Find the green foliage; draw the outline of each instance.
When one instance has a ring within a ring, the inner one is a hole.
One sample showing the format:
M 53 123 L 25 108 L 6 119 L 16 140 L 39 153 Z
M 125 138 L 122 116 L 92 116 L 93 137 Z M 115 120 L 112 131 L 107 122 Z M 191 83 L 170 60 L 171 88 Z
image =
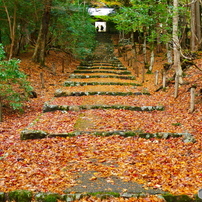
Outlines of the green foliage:
M 16 59 L 7 60 L 3 60 L 4 58 L 4 52 L 2 44 L 0 44 L 0 98 L 8 102 L 13 109 L 22 109 L 22 101 L 26 99 L 28 96 L 28 92 L 32 91 L 32 87 L 31 87 L 26 79 L 26 75 L 22 72 L 19 69 L 18 63 L 19 65 L 20 60 Z
M 10 30 L 8 21 L 6 11 L 4 5 L 5 5 L 8 11 L 8 13 L 12 23 L 13 17 L 15 10 L 14 12 L 15 8 L 17 13 L 15 35 L 16 43 L 18 43 L 21 38 L 22 37 L 29 33 L 30 34 L 34 32 L 39 29 L 39 23 L 41 22 L 41 18 L 43 5 L 41 0 L 30 1 L 18 0 L 12 1 L 14 0 L 8 0 L 4 1 L 0 0 L 0 5 L 1 9 L 0 10 L 0 14 L 1 18 L 0 19 L 0 43 L 3 43 L 4 46 L 10 44 Z
M 122 7 L 113 18 L 113 20 L 117 25 L 117 29 L 119 30 L 123 30 L 127 32 L 136 31 L 143 32 L 145 28 L 148 42 L 153 43 L 157 37 L 157 33 L 161 33 L 160 38 L 161 36 L 161 41 L 168 41 L 171 39 L 172 27 L 172 7 L 167 4 L 167 1 L 163 0 L 158 2 L 149 0 L 131 0 L 131 6 L 129 7 Z M 169 12 L 165 12 L 165 10 L 167 11 Z
M 56 9 L 53 9 L 54 21 L 52 24 L 51 31 L 53 35 L 57 38 L 56 45 L 67 51 L 72 53 L 78 58 L 84 59 L 86 57 L 91 54 L 96 44 L 95 41 L 95 28 L 93 24 L 91 23 L 91 19 L 87 11 L 87 9 L 84 5 L 64 3 L 58 2 Z

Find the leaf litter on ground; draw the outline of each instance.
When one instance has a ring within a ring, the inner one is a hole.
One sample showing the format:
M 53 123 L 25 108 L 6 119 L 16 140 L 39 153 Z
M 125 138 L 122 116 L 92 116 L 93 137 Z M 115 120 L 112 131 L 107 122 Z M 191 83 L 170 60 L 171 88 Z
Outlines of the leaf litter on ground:
M 183 143 L 180 139 L 172 138 L 167 140 L 153 139 L 149 140 L 133 137 L 124 138 L 119 136 L 103 137 L 96 137 L 89 135 L 85 135 L 68 138 L 56 138 L 36 140 L 20 141 L 19 138 L 20 131 L 27 127 L 31 123 L 36 120 L 41 124 L 32 125 L 33 129 L 38 129 L 52 131 L 56 129 L 60 132 L 73 130 L 76 119 L 81 114 L 91 112 L 68 112 L 68 114 L 60 112 L 52 112 L 47 115 L 42 113 L 42 107 L 44 102 L 49 101 L 52 97 L 56 88 L 62 85 L 68 75 L 59 73 L 55 77 L 49 69 L 43 70 L 46 81 L 45 89 L 42 89 L 39 79 L 41 69 L 31 63 L 28 59 L 22 58 L 22 69 L 30 74 L 29 78 L 38 94 L 38 98 L 30 100 L 26 104 L 24 114 L 14 112 L 8 109 L 4 110 L 4 122 L 0 124 L 0 139 L 3 144 L 0 145 L 0 153 L 1 157 L 0 164 L 0 179 L 1 190 L 6 192 L 18 189 L 27 189 L 36 192 L 51 192 L 62 193 L 66 188 L 77 185 L 78 172 L 92 170 L 97 172 L 100 176 L 105 177 L 116 176 L 126 181 L 132 181 L 142 183 L 145 187 L 160 188 L 173 194 L 186 194 L 192 196 L 197 193 L 201 186 L 202 176 L 201 172 L 202 164 L 202 148 L 201 144 L 202 138 L 202 116 L 201 97 L 197 95 L 194 113 L 189 113 L 189 94 L 188 89 L 190 85 L 180 87 L 179 96 L 176 100 L 173 96 L 174 92 L 173 86 L 168 86 L 166 91 L 154 92 L 157 87 L 153 85 L 153 75 L 146 75 L 146 80 L 143 86 L 153 95 L 140 97 L 132 96 L 121 98 L 116 96 L 114 101 L 110 96 L 102 96 L 104 103 L 108 104 L 143 105 L 162 105 L 166 107 L 165 111 L 158 112 L 140 113 L 121 110 L 94 110 L 93 114 L 97 117 L 91 129 L 98 129 L 102 127 L 109 130 L 118 129 L 139 129 L 149 132 L 189 132 L 193 134 L 198 142 L 194 143 Z M 91 96 L 89 101 L 84 97 L 79 97 L 77 101 L 73 97 L 53 99 L 52 104 L 62 103 L 78 105 L 83 104 L 90 104 L 93 99 L 98 99 L 98 102 L 102 102 L 99 96 Z M 189 77 L 184 78 L 191 83 L 196 83 L 201 89 L 201 73 L 197 70 L 192 68 L 188 71 Z M 140 201 L 160 201 L 160 199 L 153 198 L 151 196 L 147 199 L 137 199 Z M 51 55 L 49 57 L 57 63 L 57 58 Z M 111 166 L 104 165 L 102 161 L 107 161 Z M 70 69 L 72 72 L 76 66 L 76 63 Z M 87 198 L 82 201 L 89 201 L 92 199 Z M 123 199 L 112 199 L 119 201 L 123 201 Z M 160 68 L 157 64 L 155 68 Z M 202 63 L 199 59 L 198 64 Z M 137 78 L 139 82 L 142 79 Z M 105 126 L 107 122 L 107 129 Z

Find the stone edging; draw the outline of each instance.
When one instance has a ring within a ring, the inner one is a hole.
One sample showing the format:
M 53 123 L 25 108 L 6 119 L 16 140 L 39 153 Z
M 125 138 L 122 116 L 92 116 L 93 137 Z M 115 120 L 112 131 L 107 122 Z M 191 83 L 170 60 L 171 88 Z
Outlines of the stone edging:
M 81 96 L 98 95 L 105 95 L 118 96 L 122 96 L 139 95 L 150 95 L 150 93 L 146 92 L 96 92 L 98 91 L 92 92 L 75 92 L 67 91 L 63 91 L 59 89 L 57 90 L 56 91 L 54 95 L 55 97 L 59 97 L 74 96 Z
M 64 86 L 79 86 L 94 85 L 92 86 L 99 85 L 114 85 L 129 86 L 129 85 L 136 86 L 141 86 L 141 84 L 132 83 L 128 83 L 114 82 L 79 82 L 69 81 L 65 81 L 64 84 Z
M 73 201 L 82 199 L 83 197 L 87 197 L 94 196 L 97 198 L 104 199 L 117 198 L 121 197 L 127 199 L 134 197 L 137 198 L 144 198 L 149 196 L 149 194 L 147 193 L 130 193 L 124 192 L 126 193 L 110 192 L 97 192 L 93 193 L 89 192 L 85 193 L 73 193 L 60 194 L 48 192 L 41 192 L 35 193 L 31 191 L 25 190 L 15 190 L 7 193 L 3 192 L 0 192 L 0 202 L 12 201 L 19 202 L 30 202 L 34 200 L 34 201 L 39 202 L 57 202 L 58 200 L 66 202 L 73 202 Z M 191 198 L 187 195 L 174 195 L 167 193 L 163 194 L 154 194 L 157 198 L 165 200 L 165 202 L 186 202 L 184 201 L 191 202 L 201 202 L 202 200 L 196 195 L 195 194 L 193 198 Z
M 111 74 L 124 75 L 131 75 L 131 72 L 129 71 L 121 71 L 123 72 L 117 71 L 108 71 L 110 70 L 103 71 L 105 70 L 93 71 L 94 70 L 90 71 L 92 70 L 87 71 L 83 70 L 76 70 L 72 73 L 75 74 L 83 74 L 81 73 L 86 74 L 97 73 L 101 73 Z
M 140 107 L 136 106 L 132 106 L 116 105 L 77 105 L 73 106 L 65 105 L 51 105 L 46 102 L 43 107 L 43 112 L 49 112 L 58 110 L 67 111 L 75 111 L 82 110 L 99 109 L 116 109 L 120 110 L 120 109 L 124 110 L 139 111 L 152 111 L 156 110 L 159 111 L 163 111 L 165 109 L 164 106 L 144 106 Z
M 77 70 L 94 70 L 98 69 L 98 70 L 102 69 L 111 70 L 127 70 L 127 68 L 123 67 L 117 67 L 111 66 L 111 67 L 97 66 L 92 66 L 94 67 L 88 66 L 77 66 Z
M 68 133 L 60 133 L 56 134 L 52 133 L 53 134 L 44 131 L 38 130 L 30 130 L 26 129 L 21 132 L 20 137 L 21 140 L 34 139 L 50 138 L 55 137 L 71 137 L 78 136 L 84 134 L 89 134 L 97 136 L 101 136 L 106 137 L 104 136 L 118 135 L 124 137 L 134 137 L 132 136 L 148 139 L 154 138 L 161 139 L 167 139 L 171 137 L 176 138 L 183 137 L 183 142 L 187 143 L 189 142 L 193 142 L 194 144 L 195 140 L 194 137 L 189 133 L 171 133 L 167 132 L 151 133 L 146 133 L 139 131 L 94 131 L 76 131 Z
M 69 78 L 73 79 L 76 78 L 84 79 L 93 78 L 114 78 L 128 80 L 135 80 L 135 77 L 133 76 L 120 76 L 106 75 L 89 75 L 91 76 L 87 75 L 79 75 L 71 74 Z

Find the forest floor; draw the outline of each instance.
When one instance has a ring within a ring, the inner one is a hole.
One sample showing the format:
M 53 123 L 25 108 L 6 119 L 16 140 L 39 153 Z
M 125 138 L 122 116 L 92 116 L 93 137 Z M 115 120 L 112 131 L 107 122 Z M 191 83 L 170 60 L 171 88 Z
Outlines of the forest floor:
M 184 77 L 185 85 L 180 85 L 178 98 L 174 98 L 174 83 L 170 83 L 167 87 L 162 90 L 155 92 L 162 84 L 161 77 L 158 85 L 154 85 L 154 74 L 145 74 L 144 84 L 140 73 L 134 82 L 143 86 L 97 86 L 100 92 L 105 91 L 134 92 L 148 92 L 152 95 L 139 95 L 117 96 L 101 95 L 73 96 L 54 98 L 54 94 L 57 89 L 64 89 L 63 84 L 78 66 L 79 62 L 71 58 L 60 52 L 51 51 L 46 60 L 47 67 L 42 69 L 31 61 L 31 52 L 22 54 L 20 67 L 28 76 L 30 82 L 37 94 L 37 98 L 31 99 L 25 103 L 24 113 L 13 111 L 7 107 L 3 107 L 3 121 L 0 125 L 0 192 L 6 192 L 18 189 L 30 190 L 34 192 L 51 192 L 63 194 L 65 189 L 73 193 L 76 186 L 82 184 L 84 190 L 88 191 L 87 185 L 81 183 L 82 177 L 81 173 L 85 173 L 90 182 L 97 184 L 100 178 L 105 179 L 105 183 L 113 185 L 120 183 L 117 179 L 124 182 L 141 184 L 144 190 L 159 190 L 177 195 L 185 194 L 193 197 L 202 187 L 202 100 L 200 92 L 202 88 L 202 72 L 194 66 L 187 69 Z M 60 133 L 76 131 L 141 131 L 145 133 L 157 133 L 161 132 L 178 133 L 189 133 L 195 138 L 196 142 L 183 142 L 183 137 L 164 139 L 147 139 L 136 137 L 125 137 L 114 135 L 105 137 L 88 134 L 65 138 L 60 137 L 29 140 L 20 140 L 20 133 L 25 129 L 43 130 L 52 133 Z M 65 112 L 61 111 L 42 113 L 43 106 L 46 101 L 53 104 L 81 106 L 82 105 L 102 105 L 147 106 L 165 106 L 165 111 L 133 111 L 121 109 L 101 109 L 77 110 Z M 153 72 L 157 70 L 161 71 L 165 58 L 165 53 L 158 53 L 156 57 Z M 190 113 L 190 95 L 189 88 L 196 84 L 195 111 Z M 68 87 L 68 92 L 78 91 L 89 92 L 90 86 L 79 86 L 75 87 Z M 134 69 L 130 67 L 121 56 L 119 59 L 126 68 L 136 77 Z M 145 201 L 163 201 L 162 199 L 149 196 Z M 45 88 L 42 88 L 40 77 L 42 71 L 45 82 Z M 202 61 L 199 56 L 194 62 L 201 68 Z M 74 79 L 70 81 L 86 82 L 91 79 Z M 169 79 L 173 74 L 173 69 L 166 74 Z M 62 73 L 62 62 L 64 58 L 65 73 Z M 123 187 L 122 192 L 130 191 L 129 188 Z M 120 80 L 111 78 L 109 82 L 116 82 Z M 143 199 L 131 199 L 131 201 L 144 201 Z M 142 63 L 137 63 L 141 70 Z M 113 53 L 118 56 L 116 48 Z M 125 199 L 115 199 L 120 202 Z M 109 191 L 114 191 L 109 187 Z

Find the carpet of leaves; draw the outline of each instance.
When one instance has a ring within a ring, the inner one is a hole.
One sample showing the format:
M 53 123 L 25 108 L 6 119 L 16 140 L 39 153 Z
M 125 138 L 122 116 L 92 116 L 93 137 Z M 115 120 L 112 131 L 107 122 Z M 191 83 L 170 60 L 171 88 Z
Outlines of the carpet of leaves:
M 62 194 L 64 190 L 77 184 L 78 172 L 91 170 L 95 171 L 95 177 L 105 177 L 116 176 L 125 181 L 133 181 L 143 184 L 145 188 L 158 188 L 176 194 L 187 194 L 191 196 L 196 193 L 201 188 L 202 174 L 202 113 L 201 96 L 198 89 L 202 88 L 201 73 L 199 70 L 193 68 L 188 71 L 185 79 L 190 82 L 190 85 L 181 86 L 179 90 L 179 97 L 175 100 L 173 96 L 174 92 L 173 85 L 169 86 L 166 91 L 154 92 L 157 87 L 153 84 L 153 75 L 146 75 L 146 80 L 143 87 L 152 92 L 152 96 L 129 96 L 125 97 L 117 96 L 113 98 L 109 96 L 99 96 L 58 98 L 53 99 L 51 103 L 58 104 L 74 105 L 89 104 L 119 104 L 139 106 L 162 105 L 166 107 L 166 111 L 156 112 L 134 112 L 122 110 L 95 110 L 70 112 L 64 113 L 59 111 L 51 113 L 42 114 L 42 107 L 44 102 L 52 99 L 55 89 L 61 88 L 61 83 L 66 79 L 69 73 L 61 73 L 61 64 L 57 63 L 59 55 L 50 55 L 48 66 L 50 67 L 52 62 L 56 62 L 57 72 L 55 76 L 50 69 L 44 69 L 45 83 L 45 89 L 42 89 L 39 78 L 42 70 L 30 61 L 29 57 L 23 58 L 21 68 L 29 74 L 29 78 L 38 95 L 38 98 L 32 99 L 27 102 L 24 109 L 24 113 L 14 112 L 8 108 L 4 108 L 4 122 L 0 123 L 0 191 L 9 191 L 19 189 L 26 189 L 36 192 L 40 191 L 45 192 L 54 192 Z M 119 136 L 103 137 L 97 137 L 89 135 L 85 135 L 68 138 L 57 138 L 36 140 L 20 141 L 19 136 L 20 132 L 25 128 L 45 130 L 51 132 L 70 132 L 74 130 L 76 121 L 81 116 L 89 117 L 93 122 L 87 130 L 141 130 L 147 132 L 189 132 L 195 136 L 196 143 L 185 143 L 179 138 L 173 138 L 166 140 L 161 140 L 153 139 L 149 140 L 133 137 L 124 138 Z M 195 111 L 192 113 L 189 112 L 189 94 L 188 90 L 191 84 L 197 83 L 197 93 Z M 145 199 L 110 199 L 110 201 L 162 201 L 154 196 L 151 196 Z M 98 201 L 101 199 L 92 198 L 85 198 L 79 201 Z M 68 71 L 73 71 L 77 64 L 76 62 L 71 66 L 69 65 Z M 196 62 L 200 65 L 200 59 Z M 157 69 L 161 67 L 155 65 Z M 110 81 L 116 81 L 111 78 Z

